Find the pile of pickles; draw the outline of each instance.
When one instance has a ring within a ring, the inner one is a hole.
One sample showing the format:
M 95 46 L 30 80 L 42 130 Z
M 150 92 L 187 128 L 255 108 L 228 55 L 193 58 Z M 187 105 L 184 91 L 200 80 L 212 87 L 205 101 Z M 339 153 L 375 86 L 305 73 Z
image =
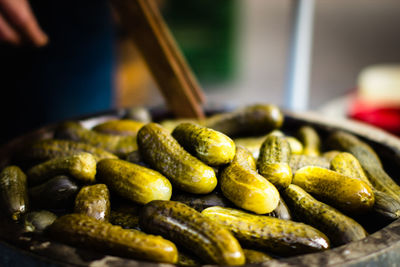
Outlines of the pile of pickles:
M 105 121 L 88 130 L 78 121 L 64 122 L 57 127 L 53 138 L 34 142 L 17 154 L 12 165 L 4 168 L 0 174 L 0 192 L 3 214 L 24 227 L 24 231 L 39 233 L 51 240 L 107 254 L 140 260 L 189 266 L 205 264 L 236 265 L 265 262 L 274 259 L 321 251 L 365 238 L 368 234 L 364 218 L 377 218 L 387 223 L 400 218 L 400 188 L 385 171 L 379 157 L 369 145 L 350 133 L 339 131 L 332 132 L 323 140 L 318 132 L 308 124 L 286 133 L 280 130 L 284 121 L 284 116 L 279 108 L 273 105 L 253 105 L 229 112 L 213 115 L 204 120 L 168 120 L 154 123 L 145 109 L 129 113 L 127 118 Z

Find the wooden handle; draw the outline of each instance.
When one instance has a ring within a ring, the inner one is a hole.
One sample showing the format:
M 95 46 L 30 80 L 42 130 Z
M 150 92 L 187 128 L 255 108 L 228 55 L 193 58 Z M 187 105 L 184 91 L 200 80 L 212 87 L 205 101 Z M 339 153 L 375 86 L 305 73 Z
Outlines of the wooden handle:
M 171 111 L 178 117 L 185 117 L 204 118 L 204 113 L 201 105 L 204 101 L 204 95 L 194 76 L 183 57 L 165 23 L 156 5 L 153 0 L 112 0 L 113 6 L 117 12 L 121 21 L 130 37 L 135 43 L 143 56 L 151 72 Z

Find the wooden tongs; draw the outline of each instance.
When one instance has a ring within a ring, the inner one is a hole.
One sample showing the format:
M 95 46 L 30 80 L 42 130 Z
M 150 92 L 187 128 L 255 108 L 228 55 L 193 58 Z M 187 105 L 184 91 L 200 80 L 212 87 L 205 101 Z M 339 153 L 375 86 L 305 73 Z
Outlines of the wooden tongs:
M 179 117 L 194 118 L 204 118 L 204 113 L 202 107 L 205 97 L 198 83 L 180 51 L 167 26 L 162 17 L 154 0 L 111 0 L 112 4 L 118 14 L 121 23 L 130 37 L 135 43 L 145 60 L 168 106 L 175 116 Z

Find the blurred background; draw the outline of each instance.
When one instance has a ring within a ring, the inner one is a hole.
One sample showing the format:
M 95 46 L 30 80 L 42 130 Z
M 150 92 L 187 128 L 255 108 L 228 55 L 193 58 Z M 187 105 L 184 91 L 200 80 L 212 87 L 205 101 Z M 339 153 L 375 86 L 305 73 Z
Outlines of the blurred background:
M 49 36 L 50 44 L 41 48 L 0 44 L 0 88 L 3 92 L 3 103 L 0 107 L 0 118 L 8 128 L 0 133 L 0 139 L 4 140 L 51 122 L 114 108 L 137 106 L 155 107 L 164 105 L 164 101 L 135 45 L 123 30 L 134 25 L 120 25 L 107 0 L 70 0 L 60 4 L 51 0 L 30 0 L 34 13 L 43 29 Z M 241 106 L 252 103 L 270 103 L 287 108 L 287 92 L 290 49 L 296 0 L 226 0 L 222 1 L 206 0 L 158 0 L 160 9 L 172 33 L 203 88 L 207 98 L 207 105 Z M 307 109 L 334 116 L 350 116 L 373 123 L 400 135 L 400 0 L 338 0 L 334 1 L 316 0 L 312 26 L 311 61 L 303 66 L 310 69 L 309 95 Z M 367 71 L 377 64 L 391 64 L 389 69 Z M 360 83 L 368 85 L 361 89 Z
M 189 1 L 179 0 L 160 1 L 163 14 L 188 61 L 206 92 L 208 103 L 221 103 L 239 105 L 257 102 L 268 102 L 283 106 L 285 102 L 284 91 L 286 84 L 293 6 L 294 1 L 270 0 L 251 0 L 247 1 L 233 0 L 220 1 L 204 0 Z M 344 0 L 330 1 L 320 0 L 315 2 L 314 35 L 312 46 L 312 54 L 310 84 L 309 109 L 326 111 L 332 113 L 332 105 L 337 107 L 338 113 L 343 114 L 342 97 L 356 89 L 360 72 L 370 65 L 386 63 L 400 63 L 400 2 L 396 0 L 356 0 L 348 1 Z M 154 106 L 162 103 L 161 97 L 147 73 L 140 58 L 134 56 L 136 50 L 127 42 L 122 40 L 119 53 L 120 67 L 116 105 L 121 106 L 140 104 Z

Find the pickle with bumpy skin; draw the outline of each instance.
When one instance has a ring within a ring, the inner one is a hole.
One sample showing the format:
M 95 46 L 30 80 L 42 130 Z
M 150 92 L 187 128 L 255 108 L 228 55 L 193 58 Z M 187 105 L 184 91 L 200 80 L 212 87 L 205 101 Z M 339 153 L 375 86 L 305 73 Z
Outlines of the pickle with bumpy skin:
M 295 174 L 292 182 L 317 198 L 343 211 L 351 213 L 362 213 L 371 209 L 374 204 L 374 195 L 372 189 L 364 182 L 339 173 L 334 171 L 314 166 L 300 168 Z
M 262 176 L 258 174 L 256 170 L 252 168 L 251 163 L 250 165 L 247 158 L 252 156 L 247 150 L 241 147 L 237 147 L 235 159 L 226 167 L 222 171 L 220 177 L 220 183 L 221 189 L 225 197 L 232 201 L 236 206 L 259 214 L 263 214 L 271 212 L 278 206 L 279 200 L 279 193 L 275 186 Z
M 261 104 L 257 104 L 238 109 L 232 112 L 223 113 L 212 116 L 206 120 L 205 126 L 213 129 L 232 137 L 243 135 L 256 135 L 265 134 L 274 129 L 280 128 L 283 124 L 284 116 L 280 109 L 276 105 Z
M 110 200 L 109 191 L 106 185 L 102 184 L 95 184 L 97 185 L 86 186 L 82 187 L 75 199 L 74 212 L 88 215 L 90 217 L 103 221 L 108 221 L 110 213 Z
M 6 211 L 7 215 L 10 215 L 11 219 L 16 221 L 20 219 L 20 216 L 27 212 L 28 206 L 27 180 L 25 173 L 17 166 L 8 166 L 3 169 L 0 174 L 0 196 L 2 204 Z
M 214 171 L 212 168 L 191 155 L 169 134 L 170 133 L 158 124 L 154 123 L 149 123 L 141 128 L 138 134 L 138 141 L 139 149 L 143 158 L 150 166 L 164 175 L 178 188 L 189 193 L 202 194 L 207 194 L 214 190 L 217 184 L 217 179 Z
M 107 185 L 109 189 L 122 197 L 139 204 L 145 204 L 153 200 L 169 200 L 172 193 L 172 186 L 168 179 L 158 172 L 154 170 L 129 162 L 117 159 L 104 159 L 98 163 L 97 170 L 98 168 L 98 179 Z
M 300 141 L 303 145 L 303 153 L 304 155 L 313 156 L 319 156 L 320 154 L 320 149 L 321 143 L 320 138 L 318 134 L 315 129 L 309 126 L 302 126 L 298 131 L 298 137 Z
M 300 155 L 292 154 L 290 158 L 290 160 L 289 164 L 293 173 L 302 168 L 308 166 L 317 166 L 323 168 L 329 169 L 330 167 L 330 161 L 327 159 L 323 157 L 316 156 Z
M 92 128 L 92 130 L 99 133 L 115 135 L 126 136 L 136 136 L 138 131 L 140 130 L 140 129 L 145 123 L 127 119 L 120 119 L 118 120 L 110 120 L 97 125 L 96 126 Z
M 73 122 L 66 122 L 60 125 L 57 130 L 55 136 L 59 139 L 64 139 L 82 142 L 104 149 L 119 156 L 123 156 L 137 149 L 137 144 L 135 136 L 129 136 L 113 135 L 101 133 L 91 130 L 84 128 L 80 123 L 71 121 Z
M 225 225 L 245 247 L 258 248 L 264 251 L 275 253 L 279 255 L 295 255 L 320 251 L 329 248 L 329 239 L 320 231 L 308 225 L 302 223 L 270 217 L 270 216 L 255 215 L 234 209 L 218 207 L 212 207 L 202 211 L 203 215 L 218 223 Z
M 189 250 L 207 262 L 225 265 L 240 265 L 244 264 L 245 260 L 243 252 L 238 242 L 229 231 L 220 225 L 205 217 L 195 210 L 182 203 L 171 201 L 152 201 L 142 208 L 140 216 L 140 227 L 145 231 L 154 234 L 159 234 L 168 239 L 173 241 Z
M 73 205 L 74 199 L 79 189 L 78 185 L 68 177 L 64 175 L 60 175 L 50 179 L 44 183 L 30 188 L 28 190 L 29 196 L 32 202 L 36 207 L 52 209 L 62 209 L 69 208 Z
M 217 131 L 198 125 L 191 123 L 181 123 L 173 130 L 172 135 L 187 151 L 208 165 L 217 166 L 230 163 L 235 155 L 236 150 L 235 143 L 226 135 Z
M 58 157 L 72 156 L 81 152 L 86 152 L 90 153 L 95 157 L 96 161 L 106 158 L 117 158 L 117 156 L 105 150 L 85 143 L 68 140 L 62 140 L 48 139 L 46 140 L 41 140 L 36 142 L 23 151 L 18 157 L 22 162 L 35 163 L 35 164 L 49 160 Z
M 27 174 L 28 176 L 28 183 L 31 185 L 39 184 L 57 175 L 65 174 L 70 176 L 84 183 L 91 183 L 95 181 L 96 169 L 96 161 L 92 154 L 84 152 L 79 153 L 74 155 L 62 157 L 55 158 L 47 161 L 43 163 L 37 165 L 28 170 Z
M 262 145 L 260 149 L 260 154 L 257 163 L 258 170 L 260 174 L 273 184 L 279 189 L 284 189 L 291 183 L 292 179 L 292 172 L 289 164 L 291 152 L 289 144 L 285 138 L 280 136 L 272 135 L 268 135 Z
M 245 256 L 246 260 L 246 264 L 256 264 L 265 262 L 273 259 L 272 257 L 263 252 L 255 250 L 249 249 L 243 249 Z
M 400 217 L 400 202 L 395 199 L 386 193 L 376 190 L 368 179 L 362 167 L 357 159 L 351 154 L 346 152 L 342 152 L 337 154 L 331 161 L 331 169 L 332 169 L 340 173 L 360 180 L 366 183 L 371 187 L 375 197 L 375 200 L 373 208 L 373 212 L 391 220 L 396 219 Z
M 59 218 L 50 226 L 46 229 L 46 233 L 52 238 L 65 243 L 84 248 L 91 248 L 101 252 L 113 255 L 137 259 L 169 263 L 176 263 L 178 259 L 178 253 L 175 245 L 171 242 L 159 236 L 149 235 L 139 231 L 122 229 L 121 227 L 112 225 L 106 222 L 100 221 L 83 214 L 68 214 Z
M 333 245 L 339 246 L 350 242 L 359 240 L 366 237 L 367 233 L 361 225 L 354 220 L 328 205 L 318 201 L 298 186 L 293 184 L 286 188 L 283 194 L 286 201 L 296 216 L 296 218 L 318 229 L 327 235 Z

